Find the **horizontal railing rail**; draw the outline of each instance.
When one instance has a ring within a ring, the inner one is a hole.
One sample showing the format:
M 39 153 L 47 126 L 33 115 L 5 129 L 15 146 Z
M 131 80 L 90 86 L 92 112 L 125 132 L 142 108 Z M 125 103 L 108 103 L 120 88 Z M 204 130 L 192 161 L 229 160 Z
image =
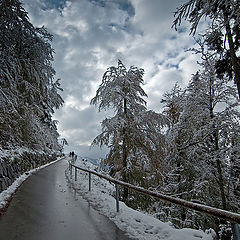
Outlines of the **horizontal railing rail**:
M 235 213 L 228 211 L 216 208 L 201 204 L 192 202 L 177 198 L 157 192 L 152 191 L 124 182 L 102 174 L 92 170 L 83 168 L 75 165 L 73 164 L 69 161 L 69 168 L 72 175 L 72 167 L 76 168 L 75 169 L 75 182 L 77 179 L 77 169 L 89 173 L 89 191 L 91 191 L 91 174 L 93 174 L 99 177 L 111 182 L 115 184 L 116 188 L 116 196 L 117 204 L 116 202 L 117 211 L 119 211 L 119 204 L 118 202 L 119 200 L 118 185 L 125 187 L 155 198 L 175 204 L 179 205 L 183 207 L 187 208 L 207 214 L 213 216 L 218 217 L 224 219 L 233 223 L 240 223 L 240 214 Z

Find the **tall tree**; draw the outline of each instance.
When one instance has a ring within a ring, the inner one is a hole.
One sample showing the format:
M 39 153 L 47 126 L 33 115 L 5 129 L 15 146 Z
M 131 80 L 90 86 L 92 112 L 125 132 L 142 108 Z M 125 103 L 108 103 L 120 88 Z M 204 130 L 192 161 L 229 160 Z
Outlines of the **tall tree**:
M 27 145 L 35 148 L 50 149 L 58 146 L 56 139 L 58 135 L 56 129 L 56 122 L 52 121 L 52 115 L 55 108 L 59 108 L 62 104 L 63 100 L 58 92 L 61 91 L 59 80 L 54 80 L 55 71 L 52 66 L 53 56 L 54 51 L 51 46 L 52 35 L 48 33 L 44 27 L 36 28 L 30 23 L 27 13 L 19 0 L 1 0 L 0 3 L 0 101 L 0 118 L 4 119 L 4 123 L 0 128 L 1 135 L 5 136 L 2 145 L 8 142 L 8 138 L 18 144 Z M 14 131 L 17 127 L 18 131 Z
M 122 180 L 128 182 L 129 182 L 129 170 L 131 163 L 130 155 L 136 152 L 137 145 L 140 144 L 143 137 L 139 128 L 139 125 L 141 121 L 140 117 L 140 113 L 146 110 L 146 101 L 142 98 L 147 96 L 141 86 L 143 83 L 143 78 L 144 70 L 131 65 L 128 71 L 119 59 L 117 67 L 112 66 L 104 73 L 101 84 L 98 89 L 95 97 L 91 100 L 91 104 L 99 105 L 99 112 L 103 109 L 114 109 L 115 115 L 111 118 L 106 118 L 102 123 L 102 133 L 94 139 L 93 144 L 106 145 L 111 148 L 109 156 L 113 162 L 115 161 L 121 170 Z M 123 197 L 126 201 L 128 194 L 128 189 L 125 187 Z M 120 158 L 122 162 L 118 162 Z
M 190 33 L 195 34 L 200 21 L 203 18 L 207 19 L 211 24 L 207 31 L 205 36 L 207 45 L 221 55 L 221 59 L 216 63 L 217 71 L 221 74 L 227 73 L 231 79 L 234 74 L 234 80 L 238 90 L 239 100 L 240 98 L 240 59 L 237 53 L 240 47 L 240 2 L 237 0 L 211 0 L 213 1 L 205 0 L 189 0 L 180 7 L 175 13 L 175 18 L 173 26 L 177 29 L 183 19 L 189 21 L 191 25 Z M 225 42 L 226 38 L 228 42 L 228 46 Z
M 216 77 L 215 68 L 216 56 L 203 51 L 202 56 L 201 70 L 194 75 L 191 81 L 186 89 L 180 104 L 174 103 L 182 107 L 180 113 L 178 120 L 167 133 L 167 138 L 170 149 L 168 160 L 171 166 L 169 173 L 166 178 L 163 190 L 169 193 L 184 199 L 198 201 L 216 207 L 231 210 L 236 210 L 234 206 L 238 198 L 234 192 L 233 179 L 237 180 L 236 176 L 237 172 L 236 166 L 238 153 L 235 158 L 232 153 L 237 150 L 234 144 L 239 127 L 239 113 L 238 109 L 239 105 L 235 88 L 231 86 L 226 78 L 220 79 Z M 179 220 L 181 226 L 192 226 L 204 228 L 211 223 L 216 230 L 220 230 L 217 221 L 214 227 L 214 221 L 198 215 L 194 215 L 186 210 L 175 208 L 170 209 L 172 217 Z M 167 105 L 168 108 L 173 105 Z M 201 48 L 201 52 L 205 48 Z

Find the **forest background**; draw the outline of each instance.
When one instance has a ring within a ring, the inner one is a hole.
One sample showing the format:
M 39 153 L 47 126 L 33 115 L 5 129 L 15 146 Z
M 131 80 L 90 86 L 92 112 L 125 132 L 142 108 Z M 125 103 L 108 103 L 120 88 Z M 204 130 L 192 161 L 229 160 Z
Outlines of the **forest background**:
M 91 87 L 95 80 L 89 82 L 71 81 L 69 85 L 79 93 L 79 88 L 83 88 L 86 92 L 81 94 L 83 101 L 79 105 L 79 100 L 67 90 L 66 103 L 63 112 L 70 107 L 84 115 L 86 119 L 90 119 L 88 113 L 94 110 L 83 104 L 88 101 L 98 106 L 100 111 L 106 109 L 111 110 L 101 124 L 102 130 L 96 127 L 96 121 L 90 123 L 96 137 L 93 141 L 94 145 L 107 146 L 110 151 L 105 162 L 114 167 L 111 174 L 125 181 L 188 200 L 195 201 L 239 213 L 239 155 L 239 97 L 240 69 L 239 58 L 240 14 L 238 1 L 188 1 L 177 9 L 173 23 L 173 27 L 179 28 L 179 32 L 187 32 L 181 26 L 182 20 L 187 19 L 190 23 L 190 32 L 195 36 L 194 43 L 189 56 L 198 56 L 198 70 L 188 79 L 189 83 L 183 86 L 174 80 L 173 88 L 162 95 L 151 93 L 161 101 L 162 111 L 149 110 L 146 106 L 147 94 L 143 88 L 144 80 L 144 69 L 133 65 L 128 68 L 120 59 L 116 66 L 106 68 L 101 84 L 98 89 Z M 53 111 L 64 103 L 59 93 L 61 89 L 59 79 L 54 79 L 55 71 L 52 65 L 54 51 L 51 45 L 52 35 L 43 27 L 35 27 L 31 24 L 25 11 L 19 1 L 2 1 L 1 6 L 2 10 L 0 30 L 1 36 L 1 125 L 1 144 L 4 149 L 19 146 L 34 150 L 52 153 L 61 149 L 57 141 L 56 121 L 52 120 Z M 140 202 L 143 210 L 157 212 L 159 218 L 172 221 L 178 227 L 213 228 L 222 239 L 228 239 L 230 230 L 228 224 L 215 219 L 190 212 L 182 208 L 158 202 L 130 193 L 125 189 L 122 194 L 122 198 L 129 206 L 138 207 Z M 132 27 L 129 16 L 136 16 L 129 5 L 115 4 L 107 6 L 97 1 L 91 1 L 91 6 L 95 5 L 97 10 L 108 10 L 114 6 L 118 6 L 117 10 L 126 15 L 122 18 L 113 19 L 112 23 L 99 25 L 98 32 L 107 27 L 111 33 L 122 28 L 122 39 L 131 40 L 132 35 L 126 34 Z M 38 1 L 40 12 L 57 14 L 55 24 L 75 6 L 76 2 L 66 2 L 56 12 L 51 6 L 44 10 L 45 1 Z M 179 72 L 181 58 L 175 67 L 168 60 L 178 58 L 179 54 L 169 55 L 166 62 L 157 65 L 158 74 L 154 74 L 153 81 L 149 80 L 148 87 L 157 83 L 161 68 L 165 64 Z M 99 65 L 107 55 L 98 45 L 94 45 L 89 60 Z M 62 49 L 68 53 L 62 58 L 69 63 L 64 70 L 71 70 L 79 66 L 76 56 L 68 49 Z M 90 34 L 88 22 L 79 21 L 82 44 L 84 42 L 84 32 Z M 66 41 L 72 38 L 76 29 L 65 26 Z M 84 70 L 88 69 L 80 79 L 89 74 L 91 78 L 99 69 L 85 66 Z M 88 135 L 80 131 L 75 141 L 77 145 L 79 137 L 88 144 Z M 65 131 L 61 129 L 63 136 L 75 137 L 76 132 L 72 129 Z M 123 57 L 120 47 L 112 59 Z M 88 89 L 97 90 L 95 97 L 89 97 Z M 126 49 L 135 50 L 144 49 L 145 45 L 136 49 L 130 45 L 125 45 Z M 76 117 L 73 112 L 69 111 L 63 117 Z M 134 40 L 142 37 L 144 33 L 135 33 Z M 204 24 L 199 23 L 204 16 L 206 20 Z M 196 35 L 199 26 L 202 34 Z M 29 7 L 30 1 L 25 1 Z M 62 40 L 61 35 L 55 35 Z M 80 124 L 75 121 L 70 124 Z M 56 42 L 61 45 L 61 41 Z

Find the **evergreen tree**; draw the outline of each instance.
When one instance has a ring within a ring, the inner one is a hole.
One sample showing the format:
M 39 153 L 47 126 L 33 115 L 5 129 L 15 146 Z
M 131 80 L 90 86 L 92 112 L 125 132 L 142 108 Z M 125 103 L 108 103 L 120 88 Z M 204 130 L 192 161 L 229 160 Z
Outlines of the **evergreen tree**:
M 210 21 L 210 25 L 207 30 L 205 34 L 206 42 L 207 46 L 213 50 L 218 53 L 221 58 L 215 63 L 217 70 L 218 75 L 222 77 L 225 73 L 231 80 L 234 76 L 234 81 L 237 86 L 239 98 L 240 100 L 240 59 L 237 53 L 240 47 L 240 20 L 240 2 L 236 0 L 229 0 L 225 1 L 219 0 L 215 0 L 211 1 L 207 0 L 189 0 L 181 6 L 175 13 L 175 20 L 173 25 L 176 29 L 181 23 L 182 19 L 190 21 L 191 27 L 191 33 L 195 34 L 200 21 L 204 17 Z M 228 44 L 225 43 L 225 39 L 227 39 Z
M 141 86 L 143 83 L 143 78 L 144 70 L 133 66 L 131 66 L 128 71 L 119 59 L 117 67 L 111 67 L 103 74 L 102 82 L 97 91 L 95 97 L 91 100 L 91 104 L 99 104 L 99 111 L 103 109 L 114 109 L 115 115 L 111 118 L 106 118 L 102 123 L 102 133 L 94 139 L 93 144 L 106 145 L 111 149 L 108 157 L 115 166 L 116 169 L 121 171 L 121 176 L 123 181 L 128 182 L 130 181 L 130 171 L 132 164 L 132 157 L 136 155 L 138 148 L 144 140 L 144 136 L 141 131 L 140 125 L 141 121 L 141 113 L 146 110 L 146 101 L 142 98 L 147 96 Z M 126 200 L 128 196 L 128 189 L 125 187 L 123 197 Z
M 29 21 L 27 14 L 19 0 L 0 0 L 0 96 L 0 118 L 5 123 L 1 125 L 0 130 L 1 135 L 4 136 L 1 142 L 2 145 L 12 144 L 23 145 L 34 148 L 46 149 L 59 148 L 56 139 L 58 135 L 56 129 L 56 122 L 52 121 L 52 115 L 55 108 L 59 108 L 64 101 L 58 93 L 59 89 L 61 91 L 59 80 L 54 81 L 54 76 L 55 72 L 52 66 L 53 56 L 53 50 L 50 44 L 52 37 L 44 27 L 40 28 L 35 28 Z
M 178 120 L 168 132 L 167 137 L 170 150 L 168 158 L 171 168 L 165 182 L 163 189 L 166 192 L 187 200 L 195 201 L 220 208 L 237 211 L 235 207 L 239 197 L 233 192 L 237 189 L 233 184 L 237 172 L 236 165 L 238 153 L 234 158 L 232 153 L 237 150 L 233 143 L 239 128 L 239 115 L 237 99 L 237 94 L 234 88 L 229 85 L 227 79 L 220 79 L 216 77 L 215 68 L 216 57 L 203 52 L 202 70 L 194 75 L 185 92 L 181 107 L 183 107 Z M 219 231 L 219 222 L 215 219 L 207 218 L 201 215 L 193 214 L 187 210 L 175 208 L 168 208 L 167 212 L 179 226 L 191 226 L 205 228 L 211 226 Z

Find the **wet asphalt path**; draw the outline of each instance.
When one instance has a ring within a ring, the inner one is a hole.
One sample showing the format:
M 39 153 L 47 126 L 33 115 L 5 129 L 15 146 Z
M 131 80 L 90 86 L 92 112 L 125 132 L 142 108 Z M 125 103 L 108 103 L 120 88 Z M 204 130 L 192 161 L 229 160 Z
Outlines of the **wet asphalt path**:
M 65 171 L 68 165 L 67 160 L 62 160 L 35 173 L 24 182 L 15 195 L 5 215 L 0 218 L 0 239 L 3 240 L 128 240 L 130 239 L 107 218 L 101 215 L 95 210 L 80 196 L 67 183 L 65 176 Z

